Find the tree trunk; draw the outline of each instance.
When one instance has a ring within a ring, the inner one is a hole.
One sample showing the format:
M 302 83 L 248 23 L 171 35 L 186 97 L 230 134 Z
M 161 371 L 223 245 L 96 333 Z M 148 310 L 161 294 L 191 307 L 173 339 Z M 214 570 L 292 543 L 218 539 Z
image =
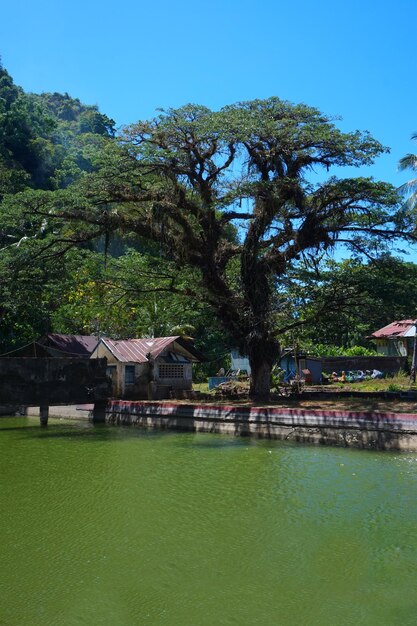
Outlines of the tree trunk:
M 252 399 L 259 401 L 266 401 L 269 399 L 271 386 L 271 373 L 273 365 L 277 362 L 280 354 L 280 345 L 276 340 L 270 337 L 264 337 L 258 335 L 256 338 L 252 337 L 247 349 L 248 356 L 251 369 L 251 379 L 249 395 Z
M 249 359 L 251 367 L 251 376 L 249 397 L 255 400 L 268 400 L 270 395 L 271 381 L 271 376 L 272 364 L 265 359 L 264 360 L 255 362 Z

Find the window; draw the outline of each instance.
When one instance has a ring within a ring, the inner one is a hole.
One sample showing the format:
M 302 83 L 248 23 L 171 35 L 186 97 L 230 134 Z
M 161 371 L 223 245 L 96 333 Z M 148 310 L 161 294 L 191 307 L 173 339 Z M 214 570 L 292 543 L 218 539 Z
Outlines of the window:
M 125 367 L 125 384 L 134 384 L 135 382 L 135 366 L 133 365 L 128 365 L 126 366 Z
M 179 364 L 159 364 L 159 378 L 168 379 L 184 379 L 184 366 Z

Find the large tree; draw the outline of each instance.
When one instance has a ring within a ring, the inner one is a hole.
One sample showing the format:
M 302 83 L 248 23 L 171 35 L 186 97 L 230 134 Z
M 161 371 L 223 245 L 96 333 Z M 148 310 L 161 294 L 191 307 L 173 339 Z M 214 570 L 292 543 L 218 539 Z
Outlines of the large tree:
M 201 106 L 190 105 L 161 113 L 157 118 L 126 127 L 119 148 L 112 143 L 103 151 L 94 171 L 83 176 L 65 191 L 39 194 L 28 199 L 19 196 L 8 210 L 31 218 L 35 230 L 48 223 L 59 243 L 48 243 L 47 254 L 53 255 L 80 241 L 84 242 L 98 236 L 109 236 L 117 230 L 134 233 L 157 244 L 161 255 L 180 267 L 187 265 L 197 270 L 195 282 L 182 289 L 190 297 L 203 297 L 241 352 L 248 355 L 252 370 L 251 396 L 259 398 L 269 395 L 271 369 L 280 352 L 280 334 L 288 330 L 288 323 L 277 324 L 278 314 L 286 305 L 278 294 L 288 270 L 308 255 L 315 257 L 332 250 L 338 244 L 364 255 L 382 252 L 394 238 L 412 238 L 412 223 L 404 211 L 398 213 L 396 192 L 390 185 L 367 178 L 337 178 L 332 171 L 337 166 L 360 166 L 369 164 L 386 149 L 366 132 L 342 133 L 331 119 L 313 108 L 271 98 L 236 104 L 215 112 Z

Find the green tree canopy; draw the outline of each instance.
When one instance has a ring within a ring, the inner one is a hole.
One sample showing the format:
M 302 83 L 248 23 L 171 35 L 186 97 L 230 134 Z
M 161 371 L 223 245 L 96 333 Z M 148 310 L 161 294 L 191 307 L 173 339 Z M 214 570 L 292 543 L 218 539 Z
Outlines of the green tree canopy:
M 98 111 L 97 107 L 84 105 L 77 99 L 73 99 L 67 94 L 29 94 L 14 84 L 12 78 L 0 62 L 0 203 L 3 197 L 14 198 L 16 193 L 26 190 L 25 198 L 36 197 L 35 190 L 65 187 L 79 178 L 84 172 L 94 170 L 94 153 L 101 149 L 104 142 L 111 141 L 114 135 L 114 122 Z M 17 203 L 18 209 L 3 214 L 0 230 L 0 349 L 4 351 L 19 346 L 51 328 L 51 317 L 59 305 L 64 288 L 69 285 L 73 259 L 76 266 L 80 261 L 78 253 L 75 249 L 68 258 L 46 265 L 38 257 L 39 245 L 46 245 L 53 234 L 48 228 L 48 221 L 36 218 L 36 211 L 24 218 Z
M 311 263 L 303 268 L 297 268 L 289 278 L 285 293 L 291 306 L 291 311 L 294 317 L 304 321 L 315 320 L 312 324 L 305 323 L 297 333 L 298 340 L 313 350 L 319 344 L 347 349 L 356 346 L 372 347 L 366 338 L 380 328 L 395 320 L 406 319 L 417 317 L 417 265 L 389 255 L 383 255 L 377 259 L 363 264 L 360 259 L 351 259 L 340 262 L 328 261 L 319 271 Z
M 0 62 L 0 198 L 2 193 L 11 193 L 21 190 L 26 187 L 49 189 L 61 186 L 64 175 L 71 181 L 75 179 L 75 175 L 89 167 L 88 161 L 81 154 L 87 138 L 94 144 L 93 137 L 109 138 L 115 135 L 114 121 L 99 112 L 98 107 L 85 105 L 66 94 L 27 94 L 21 88 L 15 85 L 12 78 Z

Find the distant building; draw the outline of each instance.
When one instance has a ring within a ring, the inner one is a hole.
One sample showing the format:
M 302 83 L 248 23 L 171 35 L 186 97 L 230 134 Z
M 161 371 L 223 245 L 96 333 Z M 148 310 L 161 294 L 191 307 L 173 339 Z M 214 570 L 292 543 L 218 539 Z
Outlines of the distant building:
M 279 361 L 279 367 L 284 371 L 284 382 L 288 382 L 292 380 L 297 376 L 309 383 L 316 384 L 320 384 L 322 380 L 322 366 L 320 358 L 310 356 L 300 352 L 297 355 L 297 365 L 295 361 L 293 349 L 283 349 Z
M 192 363 L 205 360 L 203 355 L 196 349 L 191 341 L 178 336 L 171 337 L 117 340 L 113 340 L 102 337 L 91 355 L 91 358 L 107 357 L 107 372 L 112 381 L 113 397 L 128 399 L 155 399 L 168 398 L 170 390 L 187 390 L 192 388 Z
M 380 329 L 371 334 L 367 339 L 372 339 L 375 343 L 378 354 L 389 356 L 401 356 L 403 357 L 412 356 L 415 335 L 416 333 L 416 320 L 402 320 L 395 321 Z
M 319 360 L 313 357 L 309 357 L 301 353 L 298 357 L 298 376 L 305 377 L 302 370 L 309 370 L 310 381 L 316 384 L 321 382 L 322 369 Z M 279 367 L 284 370 L 284 375 L 286 380 L 290 380 L 296 376 L 296 368 L 293 349 L 284 349 L 282 352 L 278 361 Z M 241 371 L 246 371 L 250 376 L 251 370 L 248 357 L 241 356 L 237 350 L 232 350 L 231 355 L 231 368 L 232 372 Z
M 234 371 L 241 370 L 239 371 L 246 372 L 249 376 L 251 373 L 251 369 L 248 357 L 240 355 L 239 351 L 235 349 L 231 351 L 231 370 Z

